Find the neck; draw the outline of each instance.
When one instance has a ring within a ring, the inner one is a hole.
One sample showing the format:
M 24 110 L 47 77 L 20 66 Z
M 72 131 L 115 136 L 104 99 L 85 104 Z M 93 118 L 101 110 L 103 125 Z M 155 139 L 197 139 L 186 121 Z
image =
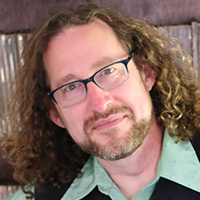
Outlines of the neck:
M 158 125 L 155 118 L 151 127 L 142 145 L 131 155 L 123 159 L 115 161 L 109 161 L 98 158 L 98 160 L 108 173 L 111 178 L 115 183 L 121 191 L 124 196 L 128 199 L 131 199 L 141 191 L 143 187 L 154 180 L 157 176 L 157 167 L 160 156 L 161 155 L 162 147 L 163 127 Z

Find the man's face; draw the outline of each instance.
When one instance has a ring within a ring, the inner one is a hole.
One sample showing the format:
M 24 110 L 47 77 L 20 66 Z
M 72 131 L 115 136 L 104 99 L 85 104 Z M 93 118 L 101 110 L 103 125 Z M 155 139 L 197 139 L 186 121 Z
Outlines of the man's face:
M 62 108 L 55 104 L 56 110 L 50 110 L 50 119 L 57 125 L 67 129 L 69 133 L 76 143 L 85 151 L 98 157 L 109 160 L 114 160 L 126 157 L 134 152 L 142 143 L 148 132 L 151 125 L 152 117 L 152 103 L 149 93 L 155 81 L 152 70 L 149 68 L 140 73 L 132 60 L 128 63 L 129 75 L 128 80 L 112 90 L 107 91 L 103 90 L 90 81 L 87 85 L 87 95 L 85 99 L 79 103 L 70 107 Z M 50 84 L 51 90 L 55 90 L 56 88 L 69 82 L 88 78 L 100 69 L 112 63 L 126 58 L 129 56 L 122 45 L 119 41 L 110 27 L 100 20 L 96 20 L 90 24 L 79 26 L 74 26 L 67 28 L 61 33 L 52 39 L 49 43 L 48 48 L 43 57 Z

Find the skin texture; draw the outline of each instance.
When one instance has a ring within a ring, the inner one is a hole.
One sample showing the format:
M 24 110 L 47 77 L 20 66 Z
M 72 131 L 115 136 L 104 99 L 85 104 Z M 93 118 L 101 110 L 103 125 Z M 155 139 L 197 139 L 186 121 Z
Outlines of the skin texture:
M 73 106 L 66 108 L 62 108 L 55 104 L 55 110 L 50 110 L 50 117 L 53 122 L 59 126 L 67 129 L 72 138 L 87 152 L 96 156 L 99 161 L 108 172 L 126 197 L 130 198 L 141 190 L 143 184 L 150 182 L 155 176 L 157 163 L 161 149 L 159 145 L 154 144 L 161 144 L 161 138 L 159 137 L 153 141 L 155 148 L 158 153 L 154 154 L 155 158 L 151 159 L 152 167 L 146 176 L 143 169 L 149 170 L 150 166 L 146 167 L 148 158 L 141 159 L 141 155 L 148 151 L 147 158 L 150 151 L 144 147 L 151 145 L 149 141 L 151 137 L 160 134 L 161 130 L 157 124 L 152 112 L 152 104 L 149 92 L 154 84 L 155 80 L 155 75 L 150 66 L 144 66 L 144 70 L 139 72 L 132 59 L 128 64 L 129 72 L 129 79 L 121 85 L 116 88 L 109 91 L 104 91 L 91 82 L 87 84 L 87 97 L 81 102 Z M 98 70 L 113 62 L 124 59 L 129 56 L 122 45 L 119 41 L 110 27 L 100 20 L 96 20 L 90 24 L 67 28 L 49 42 L 48 48 L 43 57 L 51 89 L 51 91 L 68 82 L 87 78 L 93 74 Z M 146 178 L 133 190 L 130 188 L 134 192 L 125 191 L 121 184 L 126 179 L 120 178 L 125 171 L 127 173 L 131 170 L 123 167 L 129 164 L 133 164 L 142 159 L 144 161 L 134 167 L 135 173 L 131 172 L 134 177 L 139 174 L 143 178 L 142 173 Z M 119 166 L 122 170 L 115 171 Z M 152 156 L 154 152 L 154 148 L 152 148 Z

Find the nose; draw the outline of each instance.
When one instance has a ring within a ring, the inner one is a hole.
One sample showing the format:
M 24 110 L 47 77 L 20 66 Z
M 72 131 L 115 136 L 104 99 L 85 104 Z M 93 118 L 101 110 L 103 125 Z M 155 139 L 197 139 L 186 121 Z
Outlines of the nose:
M 110 91 L 106 91 L 100 88 L 96 85 L 93 83 L 91 82 L 87 84 L 87 94 L 88 106 L 88 110 L 94 111 L 101 112 L 105 111 L 108 106 L 113 103 L 114 98 L 111 94 Z

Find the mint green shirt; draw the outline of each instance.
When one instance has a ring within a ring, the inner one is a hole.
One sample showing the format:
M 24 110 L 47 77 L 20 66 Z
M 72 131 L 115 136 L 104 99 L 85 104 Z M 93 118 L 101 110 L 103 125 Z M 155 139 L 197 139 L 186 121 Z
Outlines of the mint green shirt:
M 179 141 L 181 142 L 175 144 L 176 138 L 170 137 L 166 128 L 164 136 L 162 152 L 161 157 L 159 161 L 157 172 L 157 178 L 152 182 L 143 188 L 141 192 L 135 196 L 132 200 L 145 200 L 149 199 L 160 177 L 163 177 L 167 179 L 171 180 L 196 191 L 200 193 L 200 164 L 196 154 L 190 142 Z M 106 171 L 100 164 L 95 157 L 91 156 L 85 165 L 82 170 L 83 176 L 74 180 L 70 187 L 61 199 L 62 200 L 78 200 L 83 198 L 88 194 L 97 186 L 100 192 L 110 196 L 114 200 L 127 200 L 123 195 L 115 184 L 110 178 Z M 19 191 L 12 196 L 6 200 L 25 200 L 25 196 L 20 189 Z

